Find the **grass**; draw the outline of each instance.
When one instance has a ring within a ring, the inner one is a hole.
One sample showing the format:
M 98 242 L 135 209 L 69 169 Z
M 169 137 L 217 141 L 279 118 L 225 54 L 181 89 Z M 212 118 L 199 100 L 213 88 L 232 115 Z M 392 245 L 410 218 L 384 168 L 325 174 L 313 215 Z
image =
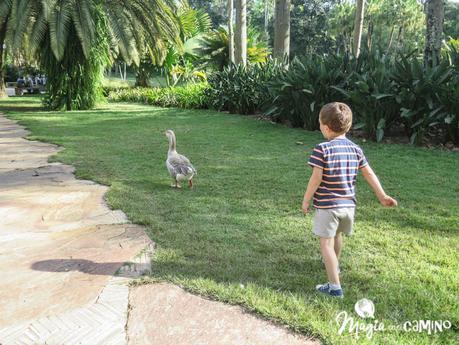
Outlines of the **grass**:
M 335 300 L 315 294 L 313 286 L 326 280 L 318 249 L 318 241 L 311 233 L 311 216 L 303 216 L 300 209 L 303 194 L 310 172 L 306 162 L 311 148 L 323 139 L 319 133 L 287 128 L 252 118 L 206 111 L 166 109 L 130 104 L 107 104 L 93 111 L 65 112 L 44 112 L 37 98 L 11 98 L 0 102 L 0 110 L 7 111 L 9 117 L 18 120 L 33 132 L 31 138 L 59 144 L 65 147 L 53 160 L 74 164 L 78 178 L 95 180 L 111 187 L 106 197 L 111 207 L 123 209 L 133 222 L 144 225 L 157 246 L 151 280 L 166 280 L 183 286 L 193 292 L 231 303 L 243 305 L 248 309 L 330 344 L 452 344 L 458 343 L 459 305 L 459 240 L 459 156 L 455 153 L 399 145 L 360 143 L 388 193 L 398 199 L 400 207 L 396 209 L 383 209 L 361 177 L 358 181 L 358 207 L 354 237 L 346 238 L 342 260 L 342 281 L 345 293 L 345 300 Z M 372 300 L 376 307 L 375 318 L 387 328 L 412 320 L 450 320 L 454 329 L 435 334 L 394 331 L 376 332 L 370 341 L 364 333 L 339 335 L 335 317 L 339 311 L 346 311 L 358 319 L 354 311 L 355 302 L 364 297 Z M 161 132 L 167 128 L 175 129 L 178 141 L 178 151 L 189 156 L 198 170 L 195 190 L 173 190 L 164 164 L 168 142 Z

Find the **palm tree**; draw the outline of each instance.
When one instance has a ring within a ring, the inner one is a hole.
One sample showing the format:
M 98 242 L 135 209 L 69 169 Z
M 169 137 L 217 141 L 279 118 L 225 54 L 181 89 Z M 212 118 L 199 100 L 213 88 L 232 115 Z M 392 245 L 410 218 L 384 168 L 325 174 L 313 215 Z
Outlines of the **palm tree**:
M 275 58 L 282 59 L 289 56 L 290 50 L 290 16 L 291 0 L 276 0 L 275 7 L 275 25 L 273 54 Z
M 434 66 L 439 64 L 441 56 L 440 53 L 442 44 L 443 34 L 443 25 L 445 12 L 444 9 L 444 0 L 427 0 L 425 5 L 426 17 L 426 38 L 424 54 L 424 60 L 426 65 Z
M 241 64 L 246 65 L 247 61 L 247 0 L 236 0 L 236 23 L 235 52 L 235 64 Z
M 202 57 L 201 60 L 205 66 L 211 66 L 221 71 L 225 67 L 230 64 L 229 41 L 229 37 L 227 29 L 224 27 L 219 27 L 219 28 L 208 33 L 201 39 L 200 46 L 197 50 L 197 53 Z M 262 39 L 262 35 L 255 29 L 253 27 L 249 27 L 247 33 L 247 60 L 251 63 L 261 63 L 266 62 L 269 52 L 267 43 Z
M 364 13 L 364 0 L 356 0 L 356 12 L 355 16 L 354 35 L 354 47 L 353 52 L 355 57 L 358 57 L 360 53 L 361 42 L 363 25 Z
M 169 87 L 172 82 L 177 83 L 178 81 L 187 79 L 187 75 L 191 75 L 191 79 L 193 79 L 193 75 L 199 71 L 193 71 L 193 62 L 198 59 L 198 51 L 200 47 L 200 42 L 204 35 L 210 31 L 212 24 L 210 16 L 201 9 L 197 10 L 189 6 L 188 1 L 182 0 L 178 9 L 178 21 L 180 29 L 180 46 L 172 42 L 167 45 L 164 58 L 160 59 L 156 56 L 152 56 L 141 64 L 141 67 L 146 65 L 150 66 L 150 73 L 159 66 L 166 79 L 166 83 Z M 135 83 L 140 86 L 148 86 L 148 83 Z
M 5 47 L 7 29 L 10 16 L 11 7 L 12 3 L 12 0 L 3 0 L 0 4 L 0 98 L 7 97 L 4 80 L 4 45 Z
M 229 51 L 230 63 L 233 64 L 235 63 L 235 59 L 234 40 L 233 19 L 234 15 L 234 5 L 233 0 L 227 0 L 228 26 L 228 34 L 229 48 L 228 46 Z
M 6 28 L 7 24 L 0 24 L 0 98 L 4 98 L 7 97 L 4 80 L 4 48 L 5 44 Z
M 11 38 L 12 46 L 17 48 L 27 41 L 38 59 L 48 78 L 47 87 L 48 94 L 44 103 L 54 109 L 85 109 L 93 107 L 97 99 L 104 66 L 108 65 L 112 56 L 119 55 L 128 63 L 139 64 L 140 52 L 147 42 L 156 49 L 162 49 L 164 41 L 179 42 L 179 28 L 174 11 L 174 0 L 44 0 L 40 1 L 28 0 L 9 0 L 12 4 L 10 14 L 12 23 Z

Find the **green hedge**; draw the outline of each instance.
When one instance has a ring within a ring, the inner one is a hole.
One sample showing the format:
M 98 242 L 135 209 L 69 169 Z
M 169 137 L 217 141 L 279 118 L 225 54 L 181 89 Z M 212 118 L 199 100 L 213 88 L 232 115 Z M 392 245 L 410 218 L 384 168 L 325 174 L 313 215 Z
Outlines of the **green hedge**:
M 245 114 L 252 114 L 258 111 L 269 103 L 268 82 L 274 79 L 283 69 L 281 65 L 272 60 L 264 64 L 258 64 L 245 66 L 241 65 L 235 65 L 226 67 L 221 71 L 210 75 L 208 79 L 209 84 L 209 88 L 206 93 L 208 98 L 209 106 L 220 111 L 224 110 L 232 113 Z
M 228 110 L 235 113 L 248 114 L 263 112 L 278 121 L 296 127 L 300 127 L 310 130 L 318 130 L 318 113 L 324 104 L 334 101 L 343 101 L 350 105 L 354 113 L 354 129 L 363 129 L 368 138 L 379 141 L 393 128 L 402 128 L 412 143 L 421 144 L 427 134 L 436 134 L 438 141 L 459 143 L 459 90 L 458 52 L 452 48 L 448 57 L 437 67 L 424 67 L 421 57 L 414 56 L 404 57 L 394 55 L 390 56 L 376 49 L 363 52 L 357 60 L 345 55 L 312 55 L 294 58 L 287 70 L 273 63 L 244 67 L 239 66 L 228 68 L 211 76 L 207 93 L 210 106 L 218 110 Z
M 105 97 L 109 97 L 110 93 L 125 90 L 129 90 L 133 88 L 132 86 L 109 86 L 103 85 L 102 88 L 102 92 Z
M 163 107 L 196 108 L 207 108 L 207 100 L 206 91 L 208 87 L 207 83 L 200 83 L 198 84 L 189 84 L 184 86 L 165 88 L 142 88 L 138 87 L 134 88 L 121 88 L 114 90 L 108 91 L 108 100 L 118 102 L 134 102 L 160 106 Z

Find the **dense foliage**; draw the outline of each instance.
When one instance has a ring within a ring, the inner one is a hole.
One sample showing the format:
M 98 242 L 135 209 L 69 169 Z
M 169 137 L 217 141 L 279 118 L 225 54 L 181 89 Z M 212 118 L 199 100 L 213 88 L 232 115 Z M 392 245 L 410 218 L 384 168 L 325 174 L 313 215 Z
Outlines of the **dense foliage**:
M 399 116 L 399 105 L 397 104 L 394 89 L 394 84 L 390 77 L 390 73 L 394 60 L 392 56 L 382 53 L 381 50 L 375 49 L 371 51 L 365 50 L 358 60 L 350 61 L 351 65 L 348 68 L 346 80 L 341 87 L 337 85 L 331 87 L 339 91 L 345 97 L 345 101 L 351 104 L 355 114 L 354 129 L 363 129 L 368 137 L 381 141 L 385 133 L 396 121 Z
M 450 59 L 435 67 L 424 67 L 421 59 L 416 56 L 405 57 L 385 54 L 379 48 L 364 52 L 357 60 L 345 55 L 311 55 L 303 57 L 296 57 L 291 63 L 288 70 L 272 64 L 243 67 L 226 68 L 223 72 L 215 73 L 209 80 L 209 105 L 214 108 L 244 114 L 252 114 L 262 111 L 276 120 L 295 127 L 302 127 L 309 130 L 317 130 L 319 110 L 324 104 L 334 101 L 343 101 L 349 103 L 354 112 L 354 129 L 362 129 L 369 138 L 379 141 L 396 126 L 403 129 L 412 143 L 421 144 L 426 135 L 433 132 L 441 142 L 453 141 L 458 144 L 459 132 L 458 124 L 459 94 L 459 74 L 457 68 L 457 52 L 453 48 L 450 54 Z
M 268 91 L 268 82 L 274 79 L 283 68 L 273 60 L 265 64 L 259 64 L 244 66 L 240 65 L 227 67 L 223 69 L 223 71 L 212 74 L 208 80 L 210 86 L 207 91 L 209 106 L 220 111 L 225 110 L 232 113 L 247 114 L 252 114 L 262 108 L 267 102 L 269 98 Z
M 282 122 L 285 122 L 295 127 L 303 127 L 309 130 L 314 130 L 319 129 L 318 114 L 321 107 L 332 100 L 339 100 L 343 99 L 339 92 L 329 86 L 334 85 L 341 85 L 346 78 L 347 60 L 339 57 L 331 56 L 325 59 L 318 55 L 314 55 L 303 57 L 296 57 L 291 64 L 288 70 L 284 70 L 279 76 L 270 83 L 268 88 L 271 102 L 271 105 L 267 112 L 267 114 Z
M 445 20 L 444 29 L 446 37 L 450 37 L 454 39 L 459 39 L 459 3 L 456 2 L 446 1 L 445 6 Z
M 159 106 L 164 107 L 197 108 L 206 108 L 207 106 L 206 90 L 209 86 L 205 83 L 198 84 L 189 84 L 184 86 L 161 88 L 121 88 L 109 92 L 108 97 L 109 100 L 119 102 L 133 102 Z
M 110 61 L 108 52 L 109 48 L 108 36 L 105 33 L 106 27 L 104 16 L 100 12 L 95 18 L 96 29 L 93 44 L 87 56 L 81 53 L 82 47 L 77 36 L 77 31 L 71 26 L 68 33 L 68 41 L 60 61 L 55 55 L 52 48 L 52 41 L 48 38 L 44 40 L 44 45 L 39 54 L 40 63 L 45 73 L 48 77 L 47 82 L 47 92 L 44 97 L 43 101 L 45 106 L 50 109 L 91 109 L 102 96 L 101 82 L 104 68 Z

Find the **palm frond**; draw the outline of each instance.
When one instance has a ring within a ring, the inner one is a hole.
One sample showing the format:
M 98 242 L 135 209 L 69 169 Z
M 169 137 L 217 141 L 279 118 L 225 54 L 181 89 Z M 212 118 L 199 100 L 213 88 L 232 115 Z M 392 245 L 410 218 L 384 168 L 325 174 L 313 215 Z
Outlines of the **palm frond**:
M 30 29 L 30 31 L 28 35 L 30 38 L 30 48 L 32 52 L 37 52 L 42 44 L 45 38 L 48 31 L 48 24 L 44 15 L 41 16 L 37 16 L 33 23 L 33 24 Z
M 49 18 L 49 29 L 51 44 L 51 48 L 57 60 L 61 60 L 64 55 L 65 48 L 67 43 L 67 38 L 69 30 L 72 20 L 72 7 L 70 2 L 63 0 L 59 0 L 56 4 L 54 9 L 51 14 Z
M 6 19 L 6 18 L 10 16 L 11 9 L 13 4 L 13 0 L 2 0 L 0 3 L 0 28 L 3 24 L 3 23 Z
M 11 43 L 14 49 L 19 49 L 20 47 L 29 22 L 29 17 L 31 12 L 32 6 L 31 2 L 27 0 L 16 0 L 12 2 L 11 15 L 11 22 L 14 26 L 13 30 L 11 30 Z
M 77 0 L 73 7 L 73 22 L 83 50 L 84 55 L 88 58 L 91 47 L 91 43 L 94 41 L 94 22 L 92 16 L 91 5 L 89 1 Z
M 181 28 L 182 34 L 185 39 L 189 38 L 194 37 L 201 33 L 207 32 L 211 29 L 212 23 L 210 17 L 207 13 L 201 10 L 195 10 L 191 8 L 186 8 L 181 10 L 178 16 Z
M 134 36 L 132 32 L 131 27 L 127 20 L 129 17 L 120 6 L 112 7 L 114 6 L 105 6 L 105 11 L 109 24 L 111 30 L 110 31 L 113 35 L 115 41 L 123 58 L 125 59 L 127 63 L 134 63 L 138 64 L 139 60 L 139 56 L 138 51 L 135 44 Z

